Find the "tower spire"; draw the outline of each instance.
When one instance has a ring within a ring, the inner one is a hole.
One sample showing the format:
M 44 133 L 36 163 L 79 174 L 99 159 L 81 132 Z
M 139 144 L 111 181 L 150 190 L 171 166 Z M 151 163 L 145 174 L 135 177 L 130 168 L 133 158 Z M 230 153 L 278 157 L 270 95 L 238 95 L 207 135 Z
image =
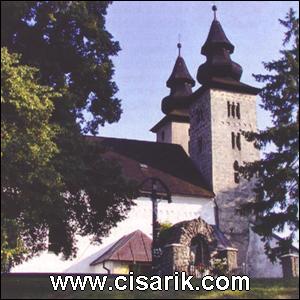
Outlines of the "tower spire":
M 200 84 L 207 87 L 217 87 L 237 90 L 237 89 L 256 94 L 260 91 L 256 88 L 252 87 L 245 84 L 240 81 L 243 70 L 242 67 L 231 59 L 231 55 L 234 51 L 235 47 L 234 46 L 227 37 L 223 29 L 221 24 L 217 19 L 216 13 L 217 9 L 216 5 L 213 2 L 212 9 L 214 15 L 207 38 L 201 49 L 201 54 L 206 57 L 206 62 L 199 66 L 197 74 L 197 79 Z
M 207 61 L 199 67 L 197 77 L 199 83 L 203 84 L 208 83 L 217 78 L 229 78 L 239 82 L 242 74 L 242 67 L 238 64 L 232 61 L 230 56 L 234 51 L 234 46 L 229 40 L 226 36 L 224 31 L 220 23 L 216 18 L 216 13 L 217 9 L 216 5 L 212 5 L 212 9 L 214 13 L 214 19 L 212 22 L 207 39 L 201 49 L 201 54 L 207 57 Z
M 187 99 L 192 93 L 192 88 L 195 84 L 194 80 L 190 74 L 183 58 L 181 55 L 181 48 L 182 46 L 180 42 L 180 35 L 179 37 L 179 41 L 177 45 L 178 51 L 178 56 L 175 63 L 173 70 L 169 78 L 166 83 L 167 87 L 169 87 L 171 91 L 169 96 L 165 97 L 162 102 L 162 110 L 166 115 L 177 109 L 182 110 L 187 104 Z

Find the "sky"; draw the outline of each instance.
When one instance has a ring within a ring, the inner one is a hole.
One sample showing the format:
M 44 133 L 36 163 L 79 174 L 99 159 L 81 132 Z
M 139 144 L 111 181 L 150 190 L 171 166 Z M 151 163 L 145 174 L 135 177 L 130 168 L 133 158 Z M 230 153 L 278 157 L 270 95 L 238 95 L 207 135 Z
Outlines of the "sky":
M 156 136 L 149 130 L 164 116 L 161 110 L 161 100 L 170 93 L 165 83 L 172 71 L 178 52 L 177 46 L 179 34 L 182 45 L 181 53 L 193 78 L 195 79 L 199 65 L 205 62 L 205 57 L 200 54 L 200 50 L 206 39 L 213 18 L 212 5 L 216 4 L 218 8 L 217 17 L 230 41 L 235 45 L 235 50 L 231 58 L 243 67 L 242 82 L 258 87 L 262 87 L 262 83 L 257 83 L 251 75 L 265 73 L 262 62 L 280 58 L 279 51 L 282 46 L 284 30 L 283 26 L 279 24 L 278 19 L 283 19 L 291 6 L 298 12 L 298 1 L 149 1 L 116 1 L 109 7 L 106 22 L 107 29 L 120 44 L 122 49 L 117 56 L 113 58 L 115 69 L 114 79 L 120 89 L 117 95 L 122 101 L 123 113 L 119 122 L 112 124 L 107 124 L 99 130 L 99 135 L 105 136 L 154 141 Z M 269 114 L 259 108 L 259 98 L 257 102 L 258 116 L 258 128 L 264 128 L 270 124 Z M 193 90 L 200 87 L 198 82 Z

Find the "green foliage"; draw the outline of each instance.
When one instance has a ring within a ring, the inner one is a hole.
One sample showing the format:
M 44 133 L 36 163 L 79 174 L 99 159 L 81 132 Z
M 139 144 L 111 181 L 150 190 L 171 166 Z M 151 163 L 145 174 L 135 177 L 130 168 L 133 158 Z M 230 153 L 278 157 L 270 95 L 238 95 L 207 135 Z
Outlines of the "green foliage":
M 247 163 L 241 169 L 242 174 L 248 179 L 257 177 L 255 191 L 257 196 L 255 201 L 244 206 L 242 210 L 243 213 L 253 213 L 256 217 L 256 222 L 253 227 L 254 231 L 260 235 L 265 243 L 265 249 L 271 260 L 275 260 L 283 252 L 287 251 L 293 240 L 295 232 L 299 229 L 299 218 L 298 214 L 299 202 L 299 18 L 295 17 L 295 12 L 291 9 L 284 20 L 279 21 L 287 30 L 283 41 L 284 49 L 280 51 L 282 57 L 278 60 L 263 64 L 269 75 L 255 75 L 256 81 L 266 83 L 260 94 L 262 99 L 262 107 L 270 113 L 272 118 L 272 126 L 257 133 L 249 132 L 244 133 L 248 141 L 252 141 L 258 149 L 264 149 L 270 145 L 272 150 L 265 153 L 262 159 L 253 163 Z M 290 230 L 290 235 L 275 247 L 271 248 L 270 241 L 274 232 L 282 231 L 286 228 Z
M 161 233 L 168 229 L 172 227 L 172 223 L 167 221 L 165 222 L 163 222 L 159 224 L 160 228 L 160 233 Z
M 51 160 L 59 152 L 54 140 L 58 131 L 56 126 L 49 123 L 54 106 L 52 100 L 60 96 L 58 93 L 53 92 L 51 88 L 39 85 L 37 81 L 37 69 L 31 67 L 19 65 L 19 56 L 9 54 L 6 48 L 1 49 L 1 164 L 1 206 L 2 210 L 1 219 L 1 267 L 20 259 L 20 255 L 24 250 L 19 237 L 35 212 L 31 210 L 37 202 L 42 205 L 43 201 L 47 202 L 47 197 L 51 197 L 51 189 L 59 191 L 61 183 L 61 178 L 51 164 Z M 42 232 L 43 221 L 39 219 L 39 228 Z M 38 239 L 34 248 L 39 248 Z
M 160 226 L 159 239 L 165 240 L 164 239 L 167 237 L 168 233 L 168 229 L 172 227 L 173 226 L 172 223 L 168 222 L 163 222 L 158 225 Z
M 228 276 L 229 274 L 228 266 L 226 258 L 214 258 L 210 260 L 210 269 L 211 273 L 215 276 L 219 276 L 224 275 Z
M 76 120 L 80 122 L 84 131 L 96 133 L 99 125 L 103 125 L 107 122 L 111 123 L 119 120 L 121 112 L 120 100 L 114 96 L 117 91 L 117 86 L 112 80 L 114 69 L 110 56 L 116 55 L 120 49 L 118 42 L 112 41 L 112 35 L 105 29 L 105 16 L 110 2 L 103 1 L 1 1 L 1 46 L 7 47 L 9 51 L 22 54 L 22 63 L 37 67 L 40 71 L 41 83 L 48 85 L 56 89 L 65 87 L 64 100 L 56 104 L 55 108 L 56 112 L 54 117 L 56 122 L 63 123 L 70 122 L 73 127 Z M 88 112 L 91 116 L 87 122 L 83 112 Z
M 75 233 L 81 235 L 91 235 L 95 241 L 101 241 L 102 237 L 107 235 L 112 227 L 125 218 L 135 196 L 135 185 L 122 177 L 120 166 L 103 158 L 104 148 L 84 136 L 86 132 L 97 133 L 99 126 L 117 121 L 121 115 L 120 100 L 114 96 L 117 91 L 116 85 L 112 80 L 114 68 L 110 57 L 117 54 L 120 48 L 118 42 L 113 42 L 111 34 L 105 29 L 105 17 L 109 1 L 1 1 L 1 46 L 5 48 L 1 57 L 1 77 L 2 81 L 1 96 L 1 130 L 2 162 L 1 185 L 3 218 L 8 225 L 12 219 L 17 222 L 18 236 L 22 241 L 26 254 L 22 255 L 22 260 L 33 255 L 47 246 L 48 231 L 51 230 L 56 253 L 63 253 L 66 258 L 76 255 L 76 244 Z M 19 258 L 11 264 L 20 262 Z M 20 56 L 8 53 L 20 53 Z
M 22 240 L 20 238 L 20 232 L 18 227 L 18 223 L 14 220 L 9 220 L 5 218 L 5 217 L 1 215 L 1 272 L 4 273 L 8 272 L 13 264 L 16 264 L 17 262 L 22 260 L 22 258 L 26 253 L 26 249 L 24 248 Z

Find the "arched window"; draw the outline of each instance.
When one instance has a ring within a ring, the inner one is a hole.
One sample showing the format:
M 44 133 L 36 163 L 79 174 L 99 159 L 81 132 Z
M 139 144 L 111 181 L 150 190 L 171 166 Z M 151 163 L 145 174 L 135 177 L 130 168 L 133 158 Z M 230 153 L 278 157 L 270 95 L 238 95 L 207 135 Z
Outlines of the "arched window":
M 239 164 L 237 160 L 236 160 L 233 165 L 234 170 L 237 171 L 239 170 Z
M 233 165 L 234 173 L 234 182 L 238 184 L 240 181 L 239 166 L 239 165 L 238 161 L 235 161 Z
M 231 134 L 231 137 L 232 149 L 235 149 L 235 143 L 236 137 L 235 139 L 235 134 L 233 131 Z
M 236 110 L 236 114 L 238 119 L 242 118 L 241 117 L 240 110 L 240 103 L 237 103 Z
M 236 106 L 235 108 L 235 104 L 233 101 L 231 108 L 231 113 L 233 118 L 235 118 L 236 112 L 235 110 Z
M 237 132 L 236 143 L 238 150 L 241 150 L 241 135 L 242 134 L 238 133 Z
M 228 117 L 230 117 L 231 111 L 231 105 L 229 101 L 227 101 L 227 107 Z
M 210 257 L 209 252 L 208 245 L 204 238 L 201 236 L 196 236 L 198 237 L 194 237 L 191 241 L 190 248 L 190 256 L 191 264 L 195 266 L 204 265 L 208 266 Z

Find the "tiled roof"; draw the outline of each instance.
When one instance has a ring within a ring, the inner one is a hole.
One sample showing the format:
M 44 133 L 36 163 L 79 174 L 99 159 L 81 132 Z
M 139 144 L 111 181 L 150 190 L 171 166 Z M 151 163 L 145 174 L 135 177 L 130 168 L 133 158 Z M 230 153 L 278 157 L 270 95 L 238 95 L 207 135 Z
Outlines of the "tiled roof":
M 108 261 L 136 262 L 152 262 L 151 249 L 152 239 L 142 232 L 143 231 L 138 230 L 124 236 L 120 239 L 110 248 L 103 254 L 91 263 L 90 265 L 96 265 L 103 262 Z
M 172 195 L 181 195 L 210 198 L 214 197 L 213 192 L 208 189 L 204 180 L 189 157 L 180 145 L 154 142 L 114 138 L 92 137 L 88 136 L 88 140 L 100 143 L 108 149 L 104 156 L 108 159 L 114 160 L 120 163 L 124 176 L 140 183 L 150 177 L 156 177 L 162 180 L 170 190 Z M 149 186 L 145 185 L 141 190 L 142 193 L 147 194 L 152 190 L 149 182 Z M 158 186 L 158 192 L 160 191 Z

